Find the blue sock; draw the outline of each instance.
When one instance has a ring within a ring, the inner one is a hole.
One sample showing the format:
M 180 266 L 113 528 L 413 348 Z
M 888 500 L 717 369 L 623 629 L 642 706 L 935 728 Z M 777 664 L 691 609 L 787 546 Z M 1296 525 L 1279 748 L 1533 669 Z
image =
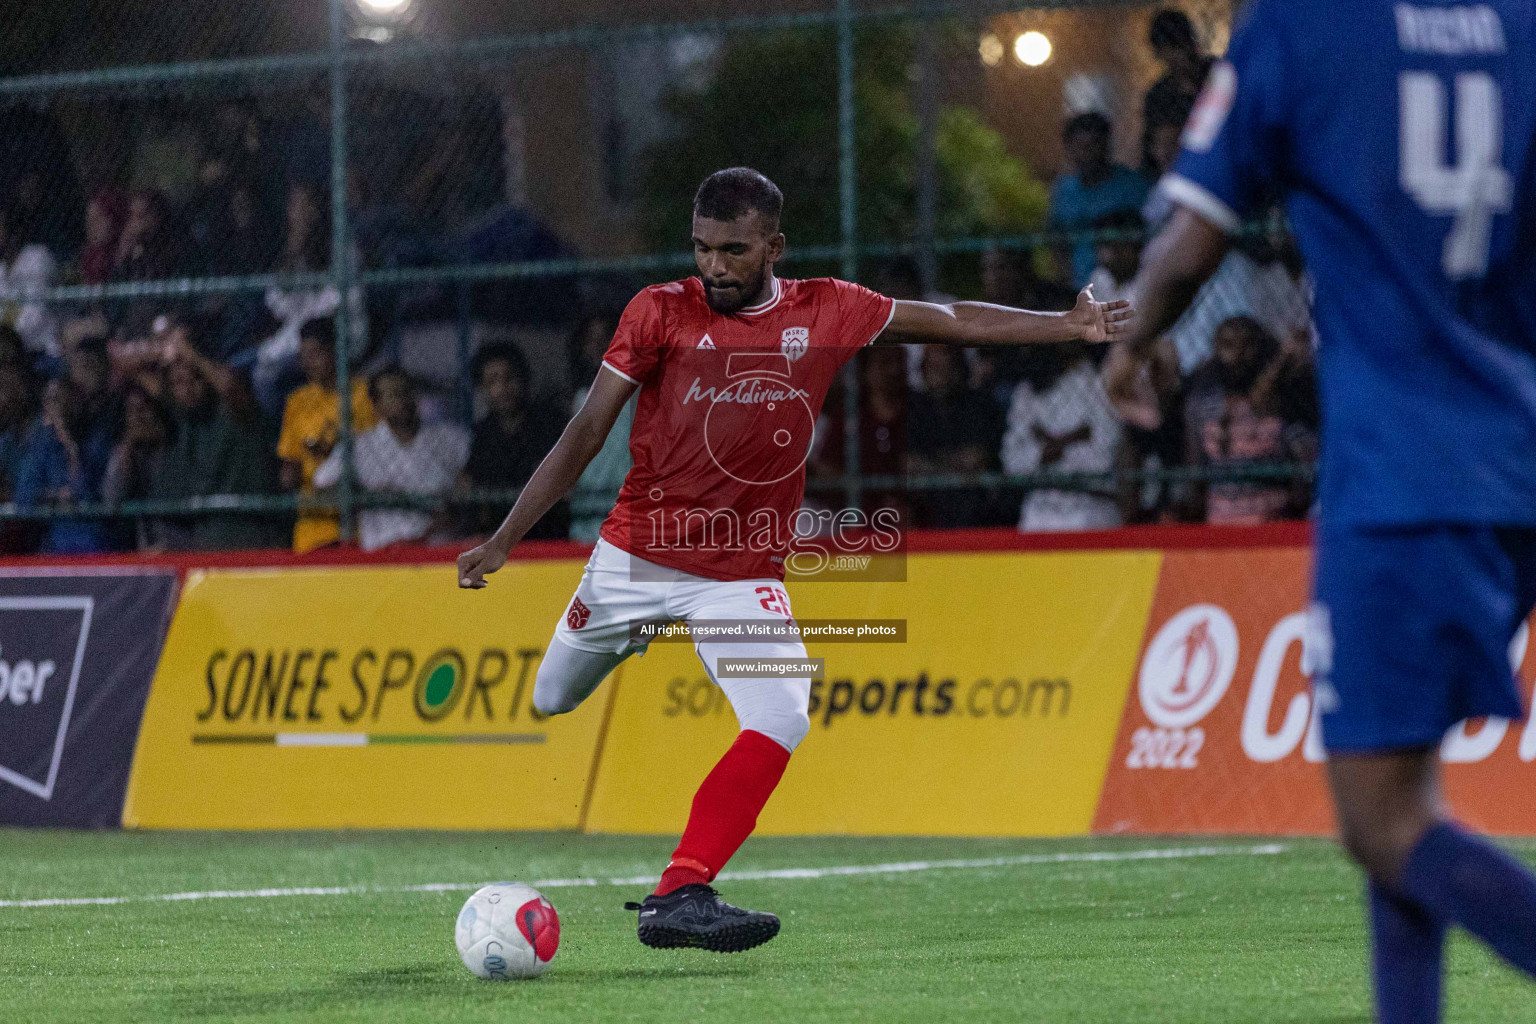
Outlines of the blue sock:
M 1442 959 L 1446 927 L 1444 922 L 1430 915 L 1411 902 L 1397 897 L 1375 883 L 1369 885 L 1369 903 L 1374 949 L 1373 969 L 1379 1024 L 1435 1024 L 1440 1020 Z
M 1410 854 L 1399 886 L 1401 893 L 1437 918 L 1458 924 L 1476 936 L 1517 969 L 1536 977 L 1536 875 L 1492 843 L 1446 822 L 1429 828 Z

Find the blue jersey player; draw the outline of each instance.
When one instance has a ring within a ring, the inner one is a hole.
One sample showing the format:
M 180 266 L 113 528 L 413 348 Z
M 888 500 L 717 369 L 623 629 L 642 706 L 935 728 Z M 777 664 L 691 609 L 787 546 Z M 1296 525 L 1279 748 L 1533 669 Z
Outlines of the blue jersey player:
M 1323 433 L 1313 606 L 1307 648 L 1343 843 L 1368 876 L 1377 1005 L 1384 1024 L 1438 1021 L 1444 930 L 1460 924 L 1526 973 L 1536 975 L 1536 878 L 1514 859 L 1448 819 L 1440 798 L 1438 746 L 1448 728 L 1467 716 L 1523 714 L 1506 648 L 1536 599 L 1536 126 L 1536 1 L 1390 3 L 1385 0 L 1253 0 L 1226 60 L 1215 68 L 1185 131 L 1183 153 L 1165 186 L 1179 209 L 1147 250 L 1134 294 L 1138 313 L 1125 344 L 1142 350 L 1173 323 L 1225 252 L 1227 235 L 1272 198 L 1282 198 L 1314 282 Z

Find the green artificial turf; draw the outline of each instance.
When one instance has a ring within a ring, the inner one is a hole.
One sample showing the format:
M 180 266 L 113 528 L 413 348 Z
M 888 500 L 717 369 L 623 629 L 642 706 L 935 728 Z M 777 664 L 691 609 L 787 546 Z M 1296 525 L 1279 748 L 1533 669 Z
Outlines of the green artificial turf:
M 1370 1020 L 1358 878 L 1329 843 L 1289 840 L 1280 854 L 1001 865 L 831 877 L 721 882 L 727 899 L 780 913 L 784 931 L 768 946 L 733 956 L 640 947 L 622 903 L 645 890 L 607 885 L 545 888 L 563 918 L 562 946 L 547 974 L 533 982 L 488 983 L 472 977 L 459 962 L 452 941 L 453 921 L 468 890 L 137 902 L 106 906 L 0 907 L 0 1019 L 7 1022 L 182 1021 L 667 1021 L 1160 1022 L 1366 1022 Z M 0 830 L 0 900 L 313 886 L 397 887 L 420 884 L 647 875 L 665 861 L 670 840 L 561 834 L 329 833 L 280 834 L 96 833 Z M 748 843 L 731 867 L 741 871 L 959 858 L 986 858 L 1218 846 L 1247 851 L 1255 841 L 1145 840 L 759 839 Z M 1448 955 L 1448 1021 L 1536 1021 L 1536 990 L 1462 938 Z

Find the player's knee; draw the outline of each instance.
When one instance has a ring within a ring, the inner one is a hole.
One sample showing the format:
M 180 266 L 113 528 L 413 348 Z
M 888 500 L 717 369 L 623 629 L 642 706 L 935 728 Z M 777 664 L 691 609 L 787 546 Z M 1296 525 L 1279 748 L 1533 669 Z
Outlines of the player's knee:
M 1340 840 L 1349 856 L 1374 880 L 1395 885 L 1410 855 L 1429 822 L 1416 816 L 1354 815 L 1341 815 L 1339 825 Z
M 740 723 L 743 730 L 750 730 L 764 734 L 792 753 L 809 733 L 810 721 L 804 708 L 778 708 L 758 712 L 744 716 Z
M 579 702 L 571 698 L 569 694 L 563 693 L 555 687 L 541 688 L 536 685 L 532 700 L 533 708 L 537 713 L 546 717 L 568 713 L 575 710 L 579 706 Z
M 536 677 L 532 701 L 534 710 L 542 715 L 550 716 L 568 713 L 575 710 L 581 704 L 581 697 L 553 672 L 544 672 L 541 665 L 541 670 Z

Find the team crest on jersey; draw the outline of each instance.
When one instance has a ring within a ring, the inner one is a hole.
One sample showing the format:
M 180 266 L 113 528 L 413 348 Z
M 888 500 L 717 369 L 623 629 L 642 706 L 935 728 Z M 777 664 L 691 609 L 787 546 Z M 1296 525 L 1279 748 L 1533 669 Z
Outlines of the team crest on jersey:
M 781 338 L 781 349 L 784 354 L 792 362 L 796 361 L 804 355 L 808 347 L 809 339 L 809 329 L 802 327 L 791 327 L 783 330 Z

